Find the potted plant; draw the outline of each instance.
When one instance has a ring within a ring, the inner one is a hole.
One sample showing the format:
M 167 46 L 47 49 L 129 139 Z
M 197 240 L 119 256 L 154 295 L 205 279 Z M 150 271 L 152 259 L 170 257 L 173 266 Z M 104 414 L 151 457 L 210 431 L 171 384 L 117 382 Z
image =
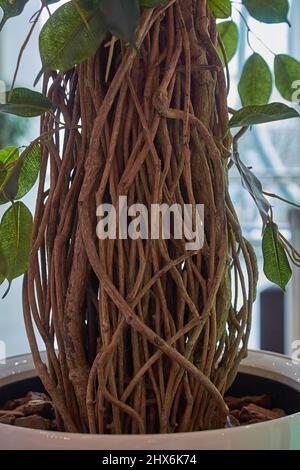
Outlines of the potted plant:
M 276 226 L 269 196 L 239 155 L 239 141 L 252 125 L 299 117 L 297 110 L 283 103 L 269 103 L 272 90 L 272 74 L 265 60 L 255 52 L 246 62 L 239 87 L 243 105 L 239 111 L 227 107 L 230 76 L 228 63 L 237 49 L 238 29 L 232 20 L 230 0 L 75 0 L 61 4 L 47 19 L 40 32 L 39 45 L 42 67 L 35 83 L 43 76 L 42 93 L 14 86 L 22 56 L 33 30 L 55 0 L 42 0 L 21 51 L 11 87 L 2 97 L 0 111 L 26 117 L 41 116 L 41 133 L 26 149 L 4 148 L 0 151 L 1 173 L 1 203 L 9 204 L 0 224 L 1 281 L 9 283 L 24 273 L 23 306 L 25 324 L 35 370 L 54 405 L 57 431 L 55 442 L 67 449 L 64 432 L 74 448 L 152 447 L 161 443 L 178 448 L 193 435 L 201 447 L 217 446 L 214 436 L 223 436 L 224 445 L 238 446 L 239 437 L 251 432 L 270 436 L 270 446 L 279 445 L 273 437 L 273 429 L 291 433 L 291 421 L 299 427 L 299 414 L 272 422 L 223 431 L 230 411 L 223 397 L 235 380 L 242 360 L 246 358 L 258 276 L 255 253 L 250 243 L 243 236 L 230 195 L 228 178 L 231 167 L 236 166 L 262 217 L 265 275 L 284 290 L 291 277 L 290 261 L 299 266 L 300 255 Z M 300 77 L 300 63 L 285 54 L 275 56 L 275 83 L 284 100 L 293 101 L 295 83 Z M 269 23 L 288 22 L 288 1 L 278 0 L 271 6 L 257 0 L 243 0 L 241 7 L 256 19 Z M 54 446 L 52 433 L 0 425 L 2 443 L 13 433 L 25 447 L 34 434 L 34 448 Z M 296 365 L 290 378 L 285 358 L 271 359 L 278 367 L 276 378 L 266 354 L 265 364 L 254 373 L 283 382 L 299 394 Z M 22 13 L 27 0 L 1 1 L 3 22 Z M 34 219 L 21 200 L 40 174 Z M 26 357 L 19 380 L 32 377 L 32 369 Z M 36 338 L 37 330 L 45 344 L 46 354 L 40 354 Z M 253 356 L 244 365 L 246 374 L 253 374 Z M 2 382 L 2 392 L 12 381 L 7 370 Z M 148 436 L 161 434 L 155 444 Z M 280 446 L 291 445 L 288 439 Z

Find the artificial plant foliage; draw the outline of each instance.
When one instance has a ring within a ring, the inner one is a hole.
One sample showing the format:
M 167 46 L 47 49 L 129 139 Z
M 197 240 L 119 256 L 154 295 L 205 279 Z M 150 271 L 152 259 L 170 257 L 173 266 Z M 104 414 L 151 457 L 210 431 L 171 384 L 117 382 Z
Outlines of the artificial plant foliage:
M 243 5 L 245 6 L 252 17 L 262 22 L 268 23 L 270 24 L 286 22 L 289 24 L 288 16 L 289 10 L 289 4 L 288 0 L 242 0 Z
M 30 253 L 32 228 L 32 216 L 28 208 L 21 202 L 17 202 L 9 207 L 2 217 L 0 227 L 0 248 L 6 264 L 5 277 L 9 282 L 23 274 L 27 270 L 29 253 Z
M 279 238 L 278 226 L 274 222 L 270 221 L 267 225 L 264 231 L 262 249 L 263 247 L 264 265 L 264 272 L 267 278 L 272 282 L 276 284 L 285 291 L 286 287 L 292 276 L 292 272 L 285 248 Z
M 0 112 L 2 112 L 28 118 L 33 117 L 39 116 L 50 110 L 52 106 L 51 101 L 47 97 L 40 93 L 24 88 L 15 88 L 12 90 L 5 93 L 6 98 L 5 103 L 0 103 Z
M 107 30 L 100 12 L 101 2 L 93 0 L 91 7 L 87 9 L 79 0 L 78 3 L 80 10 L 84 16 L 85 22 L 72 1 L 66 3 L 59 7 L 51 16 L 42 29 L 39 40 L 39 44 L 40 54 L 44 70 L 58 69 L 62 72 L 69 69 L 88 58 L 95 53 L 105 36 Z
M 135 34 L 139 23 L 140 15 L 140 7 L 139 0 L 110 0 L 107 2 L 99 1 L 99 6 L 101 15 L 108 30 L 115 36 L 133 45 L 135 44 Z
M 235 22 L 231 21 L 226 21 L 218 23 L 217 28 L 218 32 L 220 36 L 220 39 L 223 43 L 226 54 L 226 58 L 228 63 L 232 60 L 238 48 L 239 32 L 238 28 Z M 218 51 L 220 58 L 225 66 L 225 59 L 224 59 L 221 47 L 219 45 Z
M 238 154 L 235 157 L 235 163 L 241 176 L 242 184 L 245 189 L 249 192 L 253 199 L 259 211 L 263 221 L 264 225 L 267 223 L 269 217 L 271 206 L 269 202 L 266 198 L 263 193 L 263 188 L 261 183 L 251 170 L 243 163 Z
M 273 81 L 272 74 L 268 65 L 261 55 L 257 53 L 253 53 L 245 63 L 240 81 L 238 87 L 239 93 L 243 106 L 254 105 L 263 105 L 268 103 L 271 96 Z
M 284 120 L 294 118 L 299 118 L 300 116 L 298 112 L 294 109 L 282 103 L 276 103 L 278 102 L 264 105 L 252 105 L 246 106 L 235 112 L 230 121 L 229 124 L 231 128 L 238 127 L 249 126 L 271 122 Z
M 29 0 L 0 0 L 0 6 L 3 12 L 3 15 L 0 24 L 0 32 L 8 19 L 19 15 L 23 12 L 25 6 L 28 1 Z
M 230 16 L 232 11 L 231 2 L 230 0 L 208 0 L 208 7 L 213 14 L 216 18 L 224 19 L 229 17 Z
M 293 95 L 295 91 L 294 83 L 299 86 L 300 74 L 300 62 L 294 58 L 286 54 L 279 54 L 275 56 L 274 62 L 274 66 L 276 86 L 283 98 L 289 101 L 293 101 Z

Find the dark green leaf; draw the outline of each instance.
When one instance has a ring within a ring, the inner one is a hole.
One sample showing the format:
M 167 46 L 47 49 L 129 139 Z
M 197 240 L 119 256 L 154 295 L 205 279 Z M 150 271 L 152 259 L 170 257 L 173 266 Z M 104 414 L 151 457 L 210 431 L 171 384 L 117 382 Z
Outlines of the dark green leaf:
M 280 103 L 272 103 L 265 105 L 253 105 L 244 107 L 235 113 L 231 119 L 229 123 L 231 128 L 236 127 L 251 126 L 252 125 L 265 123 L 282 120 L 293 118 L 300 117 L 299 113 L 294 109 L 289 107 L 284 104 Z
M 243 5 L 245 6 L 252 17 L 262 22 L 269 23 L 269 24 L 276 23 L 286 22 L 289 24 L 288 20 L 289 4 L 288 0 L 242 0 Z
M 6 103 L 0 105 L 0 112 L 12 114 L 23 117 L 32 117 L 39 116 L 50 110 L 52 106 L 51 101 L 47 97 L 40 93 L 30 90 L 26 88 L 15 88 L 10 92 L 6 92 Z
M 278 236 L 278 226 L 272 222 L 269 222 L 264 231 L 262 247 L 263 248 L 264 266 L 264 271 L 267 278 L 272 282 L 276 284 L 285 291 L 285 289 L 292 276 L 292 272 L 288 258 L 285 249 Z
M 117 37 L 133 45 L 135 44 L 135 34 L 139 24 L 140 12 L 139 0 L 110 0 L 106 3 L 100 3 L 100 10 L 109 31 Z
M 242 182 L 243 187 L 248 191 L 254 200 L 257 207 L 263 220 L 264 224 L 266 223 L 269 215 L 270 208 L 271 208 L 270 204 L 263 194 L 263 190 L 261 182 L 259 180 L 247 166 L 241 160 L 237 154 L 235 162 L 241 176 Z
M 3 11 L 3 15 L 2 19 L 0 23 L 0 31 L 1 31 L 6 22 L 9 18 L 17 16 L 21 14 L 28 0 L 0 0 L 0 7 L 1 7 Z
M 41 58 L 44 69 L 50 69 L 64 71 L 69 69 L 87 59 L 95 54 L 105 36 L 107 31 L 100 13 L 100 3 L 95 0 L 91 9 L 86 9 L 80 5 L 80 9 L 86 20 L 85 23 L 72 2 L 67 3 L 58 8 L 48 20 L 42 29 L 39 40 L 39 45 Z M 88 29 L 86 23 L 90 26 Z
M 285 99 L 289 101 L 293 101 L 293 96 L 295 92 L 295 88 L 293 86 L 294 83 L 300 80 L 300 62 L 288 55 L 280 54 L 281 55 L 276 55 L 274 63 L 275 76 L 275 80 L 276 86 L 280 93 Z
M 252 105 L 262 105 L 267 104 L 271 96 L 273 80 L 272 79 L 272 74 L 268 65 L 264 59 L 258 54 L 254 53 L 245 63 L 241 79 L 239 83 L 238 88 L 243 106 Z
M 217 18 L 225 19 L 231 16 L 232 9 L 230 0 L 208 0 L 208 6 L 213 15 Z
M 218 24 L 217 29 L 224 46 L 226 52 L 228 63 L 233 58 L 237 50 L 239 37 L 239 33 L 237 25 L 232 21 L 226 21 Z M 224 59 L 223 54 L 220 48 L 218 48 L 218 52 L 224 66 Z
M 28 260 L 31 247 L 32 225 L 32 217 L 30 212 L 26 206 L 21 202 L 17 202 L 10 207 L 5 213 L 2 218 L 0 228 L 0 245 L 6 264 L 6 279 L 10 282 L 26 272 L 28 265 Z

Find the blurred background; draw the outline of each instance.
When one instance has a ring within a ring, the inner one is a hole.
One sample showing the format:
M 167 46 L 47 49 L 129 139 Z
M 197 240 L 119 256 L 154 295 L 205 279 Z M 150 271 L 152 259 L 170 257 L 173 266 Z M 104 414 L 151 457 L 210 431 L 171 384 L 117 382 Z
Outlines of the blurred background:
M 239 174 L 232 169 L 231 180 L 231 193 L 239 215 L 245 235 L 255 246 L 260 270 L 259 293 L 254 310 L 254 319 L 250 347 L 254 349 L 265 349 L 290 355 L 298 346 L 294 341 L 300 341 L 300 270 L 296 271 L 285 295 L 277 288 L 271 285 L 263 275 L 263 269 L 261 246 L 261 219 L 252 199 L 242 187 Z M 251 167 L 262 183 L 265 191 L 274 193 L 299 204 L 300 200 L 300 120 L 295 119 L 281 123 L 257 126 L 240 143 L 240 155 L 245 164 Z M 288 53 L 300 60 L 300 0 L 290 0 L 292 29 L 285 24 L 267 25 L 245 17 L 259 39 L 250 34 L 250 42 L 253 49 L 262 54 L 272 67 L 275 53 Z M 18 279 L 13 282 L 10 293 L 5 299 L 0 301 L 0 341 L 5 343 L 7 357 L 29 351 L 22 316 L 21 291 L 22 279 Z M 0 34 L 0 78 L 10 87 L 19 50 L 30 27 L 29 20 L 38 8 L 39 0 L 31 0 L 26 6 L 21 18 L 12 18 Z M 39 118 L 29 120 L 0 115 L 0 148 L 11 145 L 27 145 L 39 132 Z M 245 60 L 252 52 L 246 40 L 246 27 L 238 11 L 239 7 L 234 1 L 233 18 L 240 26 L 242 34 L 239 43 L 238 53 L 230 64 L 231 76 L 231 90 L 229 100 L 231 107 L 238 109 L 241 105 L 237 90 L 237 86 Z M 272 198 L 274 209 L 274 217 L 284 235 L 300 249 L 300 211 Z M 36 30 L 25 52 L 18 77 L 17 85 L 32 88 L 34 79 L 41 67 L 37 50 L 38 29 Z M 33 189 L 24 202 L 34 211 L 35 192 Z M 282 101 L 275 91 L 271 101 Z M 6 286 L 0 286 L 0 296 L 5 292 Z M 0 206 L 0 218 L 5 210 L 5 206 Z

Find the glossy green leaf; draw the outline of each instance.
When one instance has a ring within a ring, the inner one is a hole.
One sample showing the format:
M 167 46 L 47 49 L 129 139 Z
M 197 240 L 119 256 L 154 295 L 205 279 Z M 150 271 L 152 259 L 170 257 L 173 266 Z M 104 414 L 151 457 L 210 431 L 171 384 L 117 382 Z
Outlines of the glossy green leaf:
M 292 272 L 288 258 L 285 249 L 278 236 L 278 226 L 272 222 L 269 222 L 264 231 L 262 247 L 263 248 L 264 266 L 264 272 L 267 278 L 272 282 L 276 284 L 285 291 L 286 287 L 292 276 Z
M 239 37 L 239 31 L 237 25 L 232 21 L 226 21 L 218 24 L 217 27 L 220 37 L 223 43 L 225 49 L 228 62 L 233 58 L 237 50 Z M 219 46 L 218 52 L 224 66 L 224 59 L 222 51 Z
M 50 110 L 52 106 L 51 101 L 47 97 L 40 93 L 30 90 L 26 88 L 16 88 L 11 92 L 6 92 L 6 103 L 0 104 L 0 112 L 11 114 L 23 117 L 32 117 L 39 116 Z
M 235 113 L 228 124 L 231 128 L 235 127 L 239 127 L 248 126 L 265 123 L 276 121 L 284 120 L 292 118 L 300 117 L 299 113 L 294 109 L 289 107 L 284 104 L 280 103 L 272 103 L 265 105 L 252 105 L 244 107 Z
M 107 2 L 100 2 L 100 10 L 108 30 L 114 35 L 133 45 L 135 42 L 135 34 L 139 24 L 140 14 L 140 9 L 139 0 L 110 0 Z
M 94 0 L 92 9 L 87 9 L 80 4 L 80 8 L 86 19 L 85 23 L 72 2 L 68 2 L 57 9 L 48 20 L 42 29 L 39 39 L 39 45 L 41 58 L 44 70 L 48 69 L 64 71 L 69 69 L 94 55 L 105 37 L 107 29 L 100 14 L 100 7 L 101 3 Z
M 208 0 L 208 7 L 209 9 L 216 18 L 220 18 L 223 19 L 227 18 L 231 16 L 232 9 L 230 0 Z
M 237 154 L 235 163 L 241 176 L 242 182 L 243 187 L 249 192 L 253 199 L 261 215 L 264 225 L 267 221 L 271 207 L 269 201 L 264 197 L 262 185 L 260 181 L 254 174 L 242 161 Z
M 0 0 L 0 6 L 3 11 L 3 15 L 2 19 L 0 23 L 0 32 L 8 19 L 19 15 L 23 12 L 25 6 L 28 1 L 29 0 Z
M 295 91 L 294 83 L 299 82 L 300 78 L 300 62 L 288 55 L 284 54 L 280 54 L 275 56 L 274 65 L 275 76 L 275 80 L 276 86 L 280 93 L 285 99 L 292 102 Z
M 238 89 L 243 106 L 252 105 L 263 105 L 268 103 L 272 93 L 272 84 L 273 86 L 272 74 L 268 65 L 264 59 L 259 54 L 255 53 L 246 61 L 244 66 L 240 82 L 239 81 Z
M 28 260 L 31 247 L 32 225 L 32 216 L 28 208 L 21 202 L 17 202 L 10 207 L 5 213 L 2 218 L 0 228 L 0 242 L 1 250 L 6 262 L 6 279 L 10 282 L 26 272 L 28 265 Z
M 287 22 L 289 25 L 288 18 L 289 8 L 289 4 L 288 0 L 242 0 L 243 5 L 245 6 L 252 17 L 262 22 L 269 23 L 269 24 Z

